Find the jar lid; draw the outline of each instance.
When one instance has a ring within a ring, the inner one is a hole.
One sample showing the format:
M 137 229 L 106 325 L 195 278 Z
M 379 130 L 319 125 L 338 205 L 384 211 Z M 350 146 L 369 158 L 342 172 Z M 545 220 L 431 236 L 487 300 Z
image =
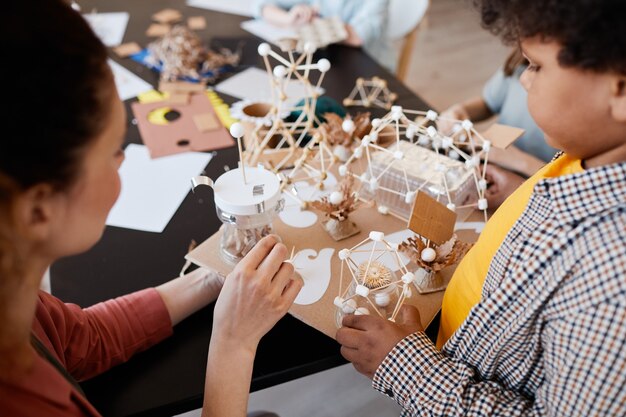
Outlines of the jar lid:
M 273 173 L 261 167 L 246 167 L 245 171 L 247 183 L 244 183 L 243 175 L 240 168 L 233 169 L 221 175 L 216 181 L 213 186 L 214 192 L 215 203 L 222 211 L 237 215 L 253 215 L 263 213 L 275 207 L 281 198 L 280 182 L 277 176 Z

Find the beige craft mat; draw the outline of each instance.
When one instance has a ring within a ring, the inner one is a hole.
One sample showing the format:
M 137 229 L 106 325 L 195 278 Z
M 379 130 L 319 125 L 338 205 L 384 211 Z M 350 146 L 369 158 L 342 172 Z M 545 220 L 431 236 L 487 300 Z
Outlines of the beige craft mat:
M 289 250 L 295 246 L 297 252 L 304 249 L 312 249 L 318 252 L 324 248 L 334 248 L 335 252 L 331 259 L 331 280 L 326 292 L 321 299 L 310 305 L 293 305 L 289 312 L 295 317 L 307 324 L 327 335 L 334 338 L 337 329 L 335 316 L 336 308 L 333 303 L 334 298 L 339 294 L 339 278 L 341 262 L 337 256 L 339 249 L 350 248 L 364 240 L 372 230 L 381 231 L 387 234 L 406 229 L 406 223 L 394 217 L 379 214 L 375 208 L 363 208 L 351 214 L 350 219 L 354 221 L 361 230 L 360 234 L 336 243 L 325 231 L 319 223 L 307 228 L 295 228 L 285 225 L 278 217 L 274 222 L 275 231 L 281 238 Z M 223 262 L 219 255 L 219 246 L 221 230 L 212 236 L 187 255 L 187 259 L 201 266 L 210 268 L 227 275 L 233 267 Z M 440 308 L 444 291 L 422 295 L 414 288 L 413 296 L 406 302 L 417 307 L 420 313 L 423 326 L 427 326 L 432 320 Z M 473 230 L 459 230 L 456 236 L 465 241 L 472 242 L 476 240 L 478 236 Z M 475 212 L 470 215 L 468 221 L 481 221 L 482 213 Z M 442 272 L 446 282 L 450 279 L 454 268 L 452 267 Z M 344 287 L 347 285 L 344 279 Z

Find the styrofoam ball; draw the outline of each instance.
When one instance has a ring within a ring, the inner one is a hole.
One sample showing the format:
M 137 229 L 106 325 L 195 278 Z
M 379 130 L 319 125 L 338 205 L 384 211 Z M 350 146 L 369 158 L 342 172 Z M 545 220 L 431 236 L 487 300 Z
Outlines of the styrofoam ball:
M 415 199 L 416 193 L 415 191 L 410 191 L 406 193 L 405 198 L 405 203 L 410 204 L 412 204 Z
M 284 78 L 287 74 L 287 68 L 281 65 L 277 65 L 273 70 L 273 73 L 276 78 Z
M 438 116 L 437 112 L 436 112 L 433 110 L 428 110 L 426 116 L 427 119 L 432 121 L 436 121 L 436 120 Z
M 423 249 L 420 255 L 422 260 L 425 262 L 431 262 L 435 260 L 436 258 L 436 251 L 432 248 L 427 248 Z
M 453 203 L 448 203 L 446 206 L 449 210 L 454 212 L 456 208 L 456 205 Z
M 417 143 L 422 146 L 427 146 L 430 142 L 429 138 L 425 135 L 420 135 Z
M 314 53 L 315 52 L 317 48 L 315 44 L 314 43 L 309 41 L 304 44 L 304 48 L 303 49 L 305 53 L 310 54 Z
M 363 147 L 359 146 L 361 147 L 357 147 L 354 151 L 354 155 L 357 159 L 362 157 L 363 153 Z
M 378 179 L 374 177 L 375 178 L 371 178 L 369 182 L 369 187 L 370 191 L 375 191 L 377 190 L 379 185 L 378 180 Z
M 270 45 L 267 43 L 261 43 L 258 47 L 258 49 L 257 50 L 259 55 L 264 57 L 268 55 L 270 53 L 271 49 Z
M 484 198 L 478 200 L 478 209 L 481 210 L 486 210 L 488 207 L 488 201 Z
M 402 113 L 403 111 L 403 107 L 398 105 L 395 105 L 391 107 L 391 112 L 394 113 Z
M 348 249 L 341 249 L 338 254 L 339 259 L 342 260 L 347 260 L 350 255 L 350 250 Z
M 317 63 L 318 70 L 323 73 L 327 72 L 331 67 L 331 64 L 329 60 L 324 58 L 321 58 Z
M 378 132 L 374 131 L 371 131 L 369 135 L 370 141 L 376 143 L 378 140 Z
M 385 215 L 389 214 L 389 207 L 384 205 L 378 205 L 377 208 L 377 210 L 380 214 Z
M 377 129 L 382 124 L 382 120 L 378 118 L 375 118 L 371 120 L 371 122 L 372 128 Z
M 389 305 L 391 301 L 391 296 L 387 293 L 379 293 L 374 295 L 374 300 L 376 304 L 377 305 L 381 307 L 385 307 Z
M 339 308 L 342 308 L 343 306 L 344 300 L 342 297 L 338 296 L 334 298 L 333 304 Z
M 487 188 L 487 181 L 484 179 L 480 179 L 478 183 L 479 189 L 484 190 L 488 189 Z
M 485 152 L 489 152 L 491 147 L 491 142 L 488 140 L 484 140 L 483 143 L 483 151 Z
M 461 125 L 464 130 L 468 131 L 473 127 L 473 123 L 469 120 L 467 119 L 462 121 Z
M 341 176 L 345 176 L 347 173 L 348 169 L 346 165 L 340 165 L 338 169 L 339 175 Z
M 437 134 L 438 133 L 435 127 L 431 126 L 430 125 L 427 129 L 427 133 L 429 137 L 434 138 Z
M 412 292 L 411 288 L 407 285 L 408 286 L 404 286 L 403 291 L 403 295 L 408 298 L 412 297 Z
M 369 295 L 370 289 L 364 285 L 359 284 L 359 285 L 356 286 L 355 293 L 360 296 L 365 297 L 366 297 Z
M 460 156 L 458 152 L 454 150 L 452 150 L 448 153 L 448 157 L 452 159 L 457 160 L 461 157 Z
M 239 138 L 243 137 L 245 133 L 245 129 L 243 125 L 240 123 L 233 123 L 230 128 L 230 134 L 235 138 Z
M 371 231 L 369 234 L 369 238 L 374 241 L 379 242 L 383 240 L 384 238 L 384 234 L 383 232 L 375 231 Z
M 349 149 L 342 145 L 336 145 L 333 151 L 333 153 L 340 161 L 345 162 L 350 158 L 350 153 Z M 344 175 L 346 174 L 342 174 L 340 175 Z
M 414 137 L 416 133 L 417 129 L 413 124 L 409 124 L 411 125 L 408 125 L 406 130 L 405 135 L 407 139 L 412 140 Z
M 347 119 L 342 122 L 342 130 L 347 133 L 352 133 L 355 129 L 355 125 L 353 120 L 351 119 Z
M 359 307 L 355 312 L 354 314 L 357 315 L 368 315 L 370 314 L 369 310 L 365 307 Z
M 446 136 L 442 138 L 442 146 L 444 149 L 448 149 L 449 148 L 453 145 L 453 141 L 452 138 Z
M 366 146 L 370 144 L 371 143 L 371 139 L 370 135 L 365 135 L 367 136 L 364 136 L 361 142 L 361 146 Z
M 329 196 L 329 202 L 332 204 L 336 205 L 340 204 L 343 200 L 343 193 L 342 193 L 338 191 L 333 191 Z
M 415 281 L 416 278 L 414 273 L 410 272 L 408 272 L 402 276 L 402 282 L 406 284 L 410 284 Z

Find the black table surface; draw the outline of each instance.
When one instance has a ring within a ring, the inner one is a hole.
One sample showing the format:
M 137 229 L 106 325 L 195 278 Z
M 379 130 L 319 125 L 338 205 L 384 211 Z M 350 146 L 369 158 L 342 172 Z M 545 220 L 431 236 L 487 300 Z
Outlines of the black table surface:
M 196 195 L 189 193 L 165 229 L 163 233 L 151 233 L 107 226 L 101 241 L 88 252 L 56 262 L 51 269 L 52 293 L 66 302 L 72 302 L 84 307 L 118 296 L 163 283 L 176 276 L 181 268 L 191 239 L 202 242 L 216 232 L 220 226 L 210 194 Z M 87 397 L 104 416 L 169 416 L 201 407 L 207 353 L 214 311 L 212 305 L 195 314 L 177 326 L 172 337 L 125 363 L 83 384 Z M 258 390 L 346 363 L 339 354 L 339 346 L 335 341 L 287 314 L 261 341 L 255 362 L 251 390 Z M 124 42 L 135 41 L 144 46 L 151 40 L 144 35 L 154 13 L 168 6 L 179 10 L 186 16 L 206 16 L 208 23 L 207 29 L 197 32 L 206 44 L 233 47 L 243 44 L 242 65 L 236 70 L 263 65 L 256 51 L 260 40 L 239 29 L 244 17 L 187 7 L 183 1 L 164 0 L 144 1 L 109 0 L 105 1 L 80 1 L 84 13 L 96 8 L 98 12 L 128 11 L 131 15 Z M 327 58 L 333 64 L 323 84 L 328 96 L 340 101 L 350 93 L 356 78 L 378 76 L 387 80 L 390 90 L 398 94 L 397 104 L 413 109 L 428 109 L 426 104 L 361 50 L 340 46 L 333 46 L 316 53 L 316 59 Z M 235 147 L 218 151 L 204 173 L 214 179 L 224 172 L 224 166 L 236 167 L 237 151 Z M 113 59 L 154 85 L 158 83 L 158 75 L 128 59 L 119 59 L 111 52 Z M 133 123 L 129 103 L 135 99 L 127 101 L 128 123 L 127 143 L 141 143 L 139 132 Z M 387 113 L 381 109 L 369 109 L 375 118 Z M 222 96 L 226 102 L 233 103 L 235 98 Z M 352 107 L 351 112 L 366 110 Z

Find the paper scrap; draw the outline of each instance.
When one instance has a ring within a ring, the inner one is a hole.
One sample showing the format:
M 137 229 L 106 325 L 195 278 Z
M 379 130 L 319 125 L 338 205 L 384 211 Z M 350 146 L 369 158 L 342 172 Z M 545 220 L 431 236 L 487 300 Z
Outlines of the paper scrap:
M 270 79 L 266 71 L 253 67 L 251 67 L 231 77 L 217 85 L 215 88 L 218 92 L 242 99 L 247 99 L 251 101 L 266 101 L 271 100 L 272 92 L 270 85 Z M 308 96 L 306 88 L 302 84 L 297 81 L 292 79 L 286 83 L 285 92 L 288 98 L 286 102 L 288 107 L 294 107 L 299 101 Z M 321 88 L 318 92 L 320 95 L 324 93 L 325 89 Z
M 154 87 L 133 73 L 109 58 L 108 63 L 113 73 L 117 90 L 121 100 L 124 101 L 137 96 L 145 92 L 152 90 Z
M 194 83 L 182 81 L 161 81 L 159 84 L 159 89 L 161 92 L 178 93 L 192 93 L 196 92 L 200 93 L 206 90 L 206 86 L 201 83 Z
M 226 1 L 222 0 L 187 0 L 187 6 L 194 7 L 226 13 L 244 16 L 252 17 L 254 8 L 254 0 L 230 0 Z
M 153 20 L 160 23 L 165 24 L 173 23 L 181 20 L 182 16 L 181 12 L 175 9 L 167 8 L 154 14 L 152 17 Z
M 121 58 L 125 58 L 129 56 L 133 55 L 141 51 L 143 49 L 135 42 L 131 42 L 129 43 L 125 43 L 113 48 L 113 51 Z
M 509 146 L 516 140 L 524 134 L 525 130 L 523 129 L 497 123 L 490 126 L 488 129 L 481 133 L 484 138 L 490 141 L 494 147 L 501 149 L 505 149 Z
M 212 157 L 212 153 L 201 153 L 189 152 L 156 159 L 151 159 L 147 148 L 143 145 L 129 144 L 125 151 L 126 157 L 119 170 L 122 184 L 122 190 L 119 198 L 109 214 L 106 225 L 158 233 L 162 232 L 165 228 L 190 190 L 190 178 L 202 173 Z
M 187 20 L 187 26 L 192 30 L 202 30 L 206 28 L 207 24 L 205 17 L 201 16 L 192 16 L 194 17 L 189 17 Z
M 298 39 L 298 33 L 293 29 L 277 27 L 263 20 L 254 19 L 247 21 L 241 23 L 241 28 L 252 34 L 261 38 L 271 43 L 276 44 L 282 39 Z
M 122 43 L 129 18 L 129 13 L 125 12 L 115 12 L 113 13 L 92 13 L 84 14 L 83 16 L 100 40 L 108 47 L 116 46 Z
M 152 23 L 148 28 L 146 32 L 146 35 L 150 37 L 159 37 L 164 36 L 170 32 L 171 28 L 168 24 Z
M 456 213 L 450 210 L 444 205 L 440 203 L 431 197 L 425 192 L 419 191 L 416 196 L 409 222 L 408 228 L 414 232 L 425 238 L 433 241 L 437 244 L 442 244 L 452 237 L 456 220 Z
M 204 132 L 211 131 L 217 129 L 221 126 L 216 117 L 213 113 L 204 113 L 202 114 L 194 115 L 193 119 L 196 126 L 200 132 Z

